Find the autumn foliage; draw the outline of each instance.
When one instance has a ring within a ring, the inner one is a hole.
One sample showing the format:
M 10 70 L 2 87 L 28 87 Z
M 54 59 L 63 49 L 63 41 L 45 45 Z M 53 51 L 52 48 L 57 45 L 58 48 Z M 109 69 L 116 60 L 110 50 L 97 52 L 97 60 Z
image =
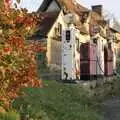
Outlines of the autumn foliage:
M 27 13 L 26 9 L 17 10 L 15 9 L 11 9 L 9 5 L 11 1 L 7 0 L 3 0 L 4 4 L 5 5 L 0 8 L 0 100 L 3 105 L 7 107 L 9 107 L 12 99 L 18 96 L 20 88 L 23 87 L 30 86 L 34 86 L 38 87 L 41 86 L 41 81 L 37 79 L 36 64 L 35 56 L 36 50 L 33 48 L 36 47 L 32 42 L 30 43 L 25 39 L 32 34 L 35 30 L 37 24 L 39 20 L 39 16 L 34 13 Z M 43 50 L 45 50 L 41 48 L 41 43 L 37 45 L 39 49 L 38 53 L 39 52 Z

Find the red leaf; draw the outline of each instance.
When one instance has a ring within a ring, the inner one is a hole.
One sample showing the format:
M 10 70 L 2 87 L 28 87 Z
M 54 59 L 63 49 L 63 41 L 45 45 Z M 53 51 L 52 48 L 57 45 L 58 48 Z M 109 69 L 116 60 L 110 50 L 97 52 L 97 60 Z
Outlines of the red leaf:
M 10 47 L 6 47 L 3 49 L 5 53 L 7 53 L 11 51 Z

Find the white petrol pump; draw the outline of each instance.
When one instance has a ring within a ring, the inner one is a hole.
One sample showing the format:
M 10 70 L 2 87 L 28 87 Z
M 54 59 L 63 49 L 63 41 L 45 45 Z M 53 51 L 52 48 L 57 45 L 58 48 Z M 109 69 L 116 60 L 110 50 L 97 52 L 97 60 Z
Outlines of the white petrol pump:
M 65 29 L 62 30 L 62 74 L 61 79 L 64 80 L 72 81 L 76 80 L 76 68 L 75 66 L 77 65 L 75 61 L 75 57 L 76 51 L 75 53 L 76 43 L 75 45 L 76 41 L 76 30 L 73 24 L 78 20 L 79 20 L 78 16 L 76 16 L 76 15 L 72 13 L 69 13 L 63 17 L 63 19 L 66 25 Z
M 62 80 L 76 80 L 75 64 L 75 29 L 71 28 L 68 28 L 62 31 Z

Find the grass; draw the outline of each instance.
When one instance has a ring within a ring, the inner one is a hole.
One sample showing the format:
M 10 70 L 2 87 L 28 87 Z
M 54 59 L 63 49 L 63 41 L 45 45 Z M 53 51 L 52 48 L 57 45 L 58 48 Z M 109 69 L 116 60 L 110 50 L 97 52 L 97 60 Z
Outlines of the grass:
M 44 83 L 44 87 L 42 88 L 25 88 L 22 90 L 25 94 L 16 99 L 13 103 L 13 108 L 17 110 L 21 115 L 24 118 L 22 119 L 35 120 L 102 120 L 102 118 L 98 112 L 95 106 L 96 102 L 92 98 L 88 97 L 87 93 L 85 93 L 79 85 L 73 84 L 68 84 L 58 83 L 55 81 L 47 81 L 47 79 Z
M 4 113 L 0 113 L 0 120 L 20 120 L 20 116 L 17 112 L 13 111 L 11 111 Z

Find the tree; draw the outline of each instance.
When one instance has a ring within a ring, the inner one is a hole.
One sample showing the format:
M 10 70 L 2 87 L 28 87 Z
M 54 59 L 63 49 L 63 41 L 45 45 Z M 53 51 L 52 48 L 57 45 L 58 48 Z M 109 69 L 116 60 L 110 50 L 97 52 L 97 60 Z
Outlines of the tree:
M 7 0 L 2 0 L 4 1 L 0 1 L 0 100 L 4 107 L 10 107 L 10 104 L 13 99 L 14 98 L 18 96 L 20 88 L 22 87 L 31 86 L 40 86 L 40 82 L 37 77 L 36 66 L 35 54 L 36 50 L 33 51 L 32 48 L 34 48 L 34 44 L 32 44 L 26 41 L 26 38 L 32 34 L 35 30 L 36 26 L 40 19 L 38 15 L 34 13 L 27 13 L 27 9 L 19 9 L 21 10 L 9 8 L 11 7 L 10 6 L 11 1 Z M 38 45 L 41 47 L 40 51 L 42 51 L 41 43 Z

